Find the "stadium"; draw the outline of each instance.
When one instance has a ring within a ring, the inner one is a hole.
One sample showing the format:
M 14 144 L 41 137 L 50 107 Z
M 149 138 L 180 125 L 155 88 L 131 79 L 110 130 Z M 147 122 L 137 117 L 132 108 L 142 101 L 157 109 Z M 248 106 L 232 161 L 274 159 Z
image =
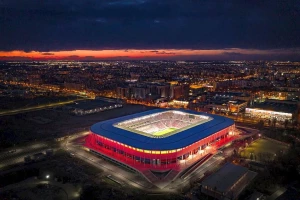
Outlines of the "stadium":
M 183 110 L 156 109 L 139 113 L 121 117 L 97 123 L 90 128 L 90 134 L 86 137 L 85 145 L 90 151 L 99 155 L 122 166 L 140 173 L 153 183 L 157 178 L 155 174 L 166 174 L 171 180 L 183 170 L 200 161 L 207 159 L 217 151 L 217 149 L 231 141 L 235 135 L 235 128 L 234 121 L 225 117 L 192 111 Z

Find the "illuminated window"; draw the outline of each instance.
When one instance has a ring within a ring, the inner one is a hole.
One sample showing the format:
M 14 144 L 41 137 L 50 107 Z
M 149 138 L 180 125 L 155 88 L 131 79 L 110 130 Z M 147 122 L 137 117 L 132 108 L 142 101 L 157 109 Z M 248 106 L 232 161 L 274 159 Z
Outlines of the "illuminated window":
M 152 151 L 152 154 L 160 154 L 160 151 Z

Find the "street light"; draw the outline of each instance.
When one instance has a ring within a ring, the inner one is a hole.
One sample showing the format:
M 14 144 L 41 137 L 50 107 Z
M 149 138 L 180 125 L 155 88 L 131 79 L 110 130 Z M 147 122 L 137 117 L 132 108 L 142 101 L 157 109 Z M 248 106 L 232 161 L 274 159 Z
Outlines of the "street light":
M 46 175 L 46 179 L 49 179 L 50 177 L 50 175 Z

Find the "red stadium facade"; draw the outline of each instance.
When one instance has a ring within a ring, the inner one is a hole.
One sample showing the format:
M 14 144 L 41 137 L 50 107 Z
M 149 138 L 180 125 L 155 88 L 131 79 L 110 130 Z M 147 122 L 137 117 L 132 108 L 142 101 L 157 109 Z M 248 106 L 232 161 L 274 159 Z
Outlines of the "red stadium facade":
M 229 127 L 212 135 L 206 138 L 196 142 L 184 148 L 174 150 L 158 151 L 152 151 L 140 149 L 137 149 L 110 139 L 103 137 L 93 133 L 89 134 L 86 140 L 86 145 L 89 149 L 109 157 L 131 167 L 135 168 L 152 169 L 150 170 L 166 171 L 172 169 L 180 169 L 182 161 L 187 159 L 193 155 L 199 155 L 203 156 L 211 152 L 217 148 L 214 147 L 219 147 L 231 141 L 233 135 L 228 135 L 234 127 Z M 216 138 L 220 138 L 220 140 L 216 142 Z
M 92 152 L 100 155 L 106 158 L 123 166 L 139 172 L 152 181 L 147 174 L 149 171 L 154 172 L 168 172 L 172 170 L 178 174 L 184 169 L 190 166 L 194 163 L 202 159 L 208 158 L 211 155 L 217 151 L 217 149 L 231 141 L 235 138 L 235 126 L 234 123 L 204 138 L 181 148 L 173 149 L 161 149 L 157 148 L 154 150 L 139 148 L 130 145 L 104 136 L 99 133 L 90 132 L 86 139 L 85 147 L 86 147 Z

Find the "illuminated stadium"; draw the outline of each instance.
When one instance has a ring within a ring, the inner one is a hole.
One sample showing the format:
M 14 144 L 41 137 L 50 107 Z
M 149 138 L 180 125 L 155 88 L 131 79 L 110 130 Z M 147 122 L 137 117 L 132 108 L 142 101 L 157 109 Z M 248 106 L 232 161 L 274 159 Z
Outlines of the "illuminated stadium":
M 156 182 L 155 173 L 166 173 L 165 179 L 172 180 L 182 171 L 196 163 L 201 162 L 207 159 L 217 151 L 217 149 L 231 141 L 235 136 L 235 128 L 234 121 L 225 117 L 192 111 L 182 110 L 155 109 L 149 111 L 121 117 L 101 122 L 94 124 L 90 129 L 90 133 L 86 139 L 85 145 L 90 151 L 122 166 L 140 173 L 144 175 L 150 182 Z
M 168 111 L 151 114 L 136 118 L 127 120 L 114 125 L 119 128 L 140 134 L 150 137 L 156 138 L 160 138 L 167 137 L 182 131 L 190 128 L 207 122 L 213 119 L 207 116 L 191 114 L 180 111 Z

